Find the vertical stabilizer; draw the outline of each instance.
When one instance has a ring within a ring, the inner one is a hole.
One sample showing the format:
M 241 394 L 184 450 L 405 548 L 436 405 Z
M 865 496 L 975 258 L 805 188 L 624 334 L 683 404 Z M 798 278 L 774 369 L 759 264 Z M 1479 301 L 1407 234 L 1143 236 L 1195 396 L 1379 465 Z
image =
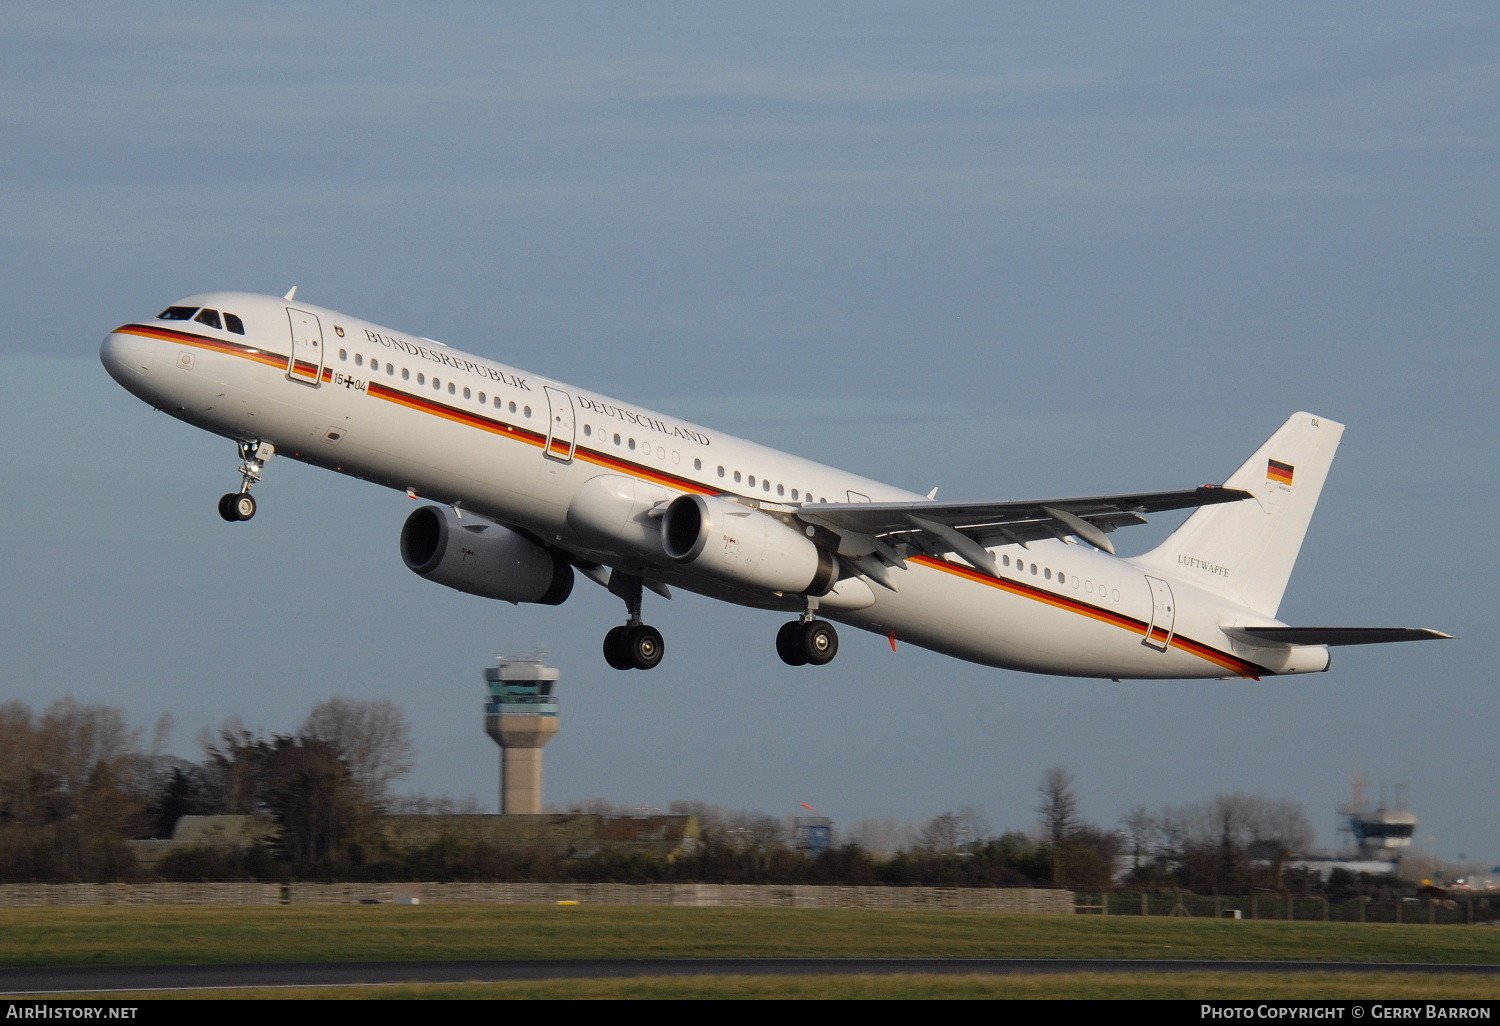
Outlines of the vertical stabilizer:
M 1134 561 L 1236 599 L 1257 612 L 1275 617 L 1343 431 L 1343 424 L 1305 413 L 1294 414 L 1223 486 L 1251 491 L 1255 499 L 1200 508 L 1158 548 Z

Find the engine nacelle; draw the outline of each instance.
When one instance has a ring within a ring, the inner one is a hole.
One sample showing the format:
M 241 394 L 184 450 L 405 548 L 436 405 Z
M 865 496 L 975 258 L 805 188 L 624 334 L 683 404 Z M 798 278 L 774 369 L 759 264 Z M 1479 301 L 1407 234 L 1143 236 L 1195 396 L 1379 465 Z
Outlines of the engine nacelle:
M 556 605 L 568 598 L 574 583 L 573 567 L 566 559 L 533 540 L 509 528 L 468 513 L 460 517 L 451 509 L 431 505 L 418 508 L 408 517 L 401 531 L 400 550 L 406 566 L 424 578 L 460 591 L 498 600 Z
M 836 557 L 789 524 L 753 508 L 713 496 L 686 493 L 673 500 L 662 515 L 662 547 L 667 556 L 677 562 L 732 583 L 788 594 L 827 595 L 839 577 Z

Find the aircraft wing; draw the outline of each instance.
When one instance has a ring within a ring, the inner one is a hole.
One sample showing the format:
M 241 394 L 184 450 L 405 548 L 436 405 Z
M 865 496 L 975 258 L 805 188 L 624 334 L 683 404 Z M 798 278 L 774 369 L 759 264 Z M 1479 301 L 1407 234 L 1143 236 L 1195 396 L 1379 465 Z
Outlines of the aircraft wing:
M 854 558 L 877 555 L 885 565 L 899 565 L 904 557 L 898 547 L 935 554 L 954 552 L 976 568 L 996 576 L 993 559 L 985 547 L 1073 536 L 1106 551 L 1115 551 L 1105 535 L 1121 527 L 1145 522 L 1142 514 L 1197 507 L 1252 498 L 1251 492 L 1206 485 L 1197 489 L 1037 500 L 949 503 L 934 501 L 823 503 L 802 505 L 794 513 L 802 521 L 834 531 L 843 539 L 839 555 Z
M 1450 639 L 1454 636 L 1430 629 L 1416 628 L 1348 627 L 1272 627 L 1227 627 L 1225 632 L 1259 644 L 1339 646 L 1343 645 L 1374 644 L 1436 639 Z

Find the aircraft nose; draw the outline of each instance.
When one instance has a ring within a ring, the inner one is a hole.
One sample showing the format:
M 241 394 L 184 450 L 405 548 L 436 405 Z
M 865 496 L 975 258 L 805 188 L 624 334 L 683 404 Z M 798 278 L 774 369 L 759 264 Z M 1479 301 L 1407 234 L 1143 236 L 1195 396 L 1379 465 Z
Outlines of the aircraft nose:
M 118 330 L 106 336 L 101 345 L 100 352 L 101 363 L 113 378 L 124 387 L 138 394 L 145 379 L 151 375 L 157 363 L 157 343 L 150 339 Z

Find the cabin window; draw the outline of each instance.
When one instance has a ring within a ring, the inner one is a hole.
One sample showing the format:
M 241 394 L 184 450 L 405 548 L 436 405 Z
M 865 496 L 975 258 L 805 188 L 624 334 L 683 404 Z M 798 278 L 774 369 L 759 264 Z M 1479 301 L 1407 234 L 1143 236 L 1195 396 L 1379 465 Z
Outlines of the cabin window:
M 701 459 L 695 457 L 694 462 L 694 470 L 701 470 L 702 466 Z
M 343 362 L 347 362 L 348 358 L 348 353 L 346 349 L 340 349 L 338 356 L 339 360 Z
M 621 444 L 622 440 L 621 436 L 617 432 L 613 436 L 613 444 L 617 446 Z
M 354 358 L 355 366 L 363 366 L 363 357 L 361 353 L 356 353 Z
M 763 479 L 762 483 L 763 491 L 770 492 L 771 488 L 771 484 L 768 479 Z
M 748 478 L 748 485 L 753 488 L 755 486 L 756 480 L 755 475 L 750 475 Z
M 224 315 L 225 325 L 228 331 L 241 335 L 246 334 L 242 320 L 236 315 L 226 312 Z
M 737 483 L 741 482 L 742 476 L 740 471 L 736 470 L 733 474 L 733 480 Z
M 447 389 L 450 395 L 457 393 L 456 384 L 450 380 Z
M 726 470 L 724 466 L 721 465 L 717 467 L 717 477 L 724 478 L 726 474 Z
M 439 378 L 435 377 L 432 380 L 432 384 L 435 390 L 441 390 L 441 382 Z
M 178 306 L 172 306 L 164 310 L 158 315 L 157 319 L 164 320 L 188 320 L 192 319 L 198 308 Z
M 785 495 L 785 487 L 779 483 L 776 488 L 777 495 L 780 497 Z
M 591 437 L 591 427 L 588 423 L 583 426 L 583 433 L 585 437 Z
M 636 449 L 636 441 L 633 437 L 628 439 L 628 449 L 632 451 Z
M 409 368 L 402 367 L 401 376 L 403 380 L 410 380 L 410 373 Z
M 793 488 L 791 494 L 792 499 L 795 501 L 799 499 L 799 493 L 797 488 Z
M 529 418 L 532 416 L 532 410 L 530 405 L 523 407 L 523 413 L 524 417 Z
M 481 404 L 485 404 L 487 401 L 487 394 L 481 390 L 478 394 L 478 402 Z
M 467 400 L 471 398 L 471 389 L 466 386 L 463 390 L 463 397 Z
M 425 373 L 419 372 L 417 376 L 417 383 L 420 385 L 425 384 Z
M 510 401 L 508 406 L 509 412 L 513 414 L 517 412 L 517 405 L 514 401 Z
M 1052 572 L 1050 568 L 1044 568 L 1044 578 L 1050 581 L 1052 578 Z
M 394 375 L 395 370 L 392 363 L 387 362 L 385 366 L 385 372 L 389 375 Z
M 1038 574 L 1038 565 L 1033 562 L 1030 566 L 1030 573 L 1034 576 Z
M 1011 561 L 1009 555 L 1002 555 L 1002 566 L 1009 567 Z
M 1061 585 L 1066 583 L 1065 576 L 1063 572 L 1059 571 L 1057 574 L 1057 582 Z

